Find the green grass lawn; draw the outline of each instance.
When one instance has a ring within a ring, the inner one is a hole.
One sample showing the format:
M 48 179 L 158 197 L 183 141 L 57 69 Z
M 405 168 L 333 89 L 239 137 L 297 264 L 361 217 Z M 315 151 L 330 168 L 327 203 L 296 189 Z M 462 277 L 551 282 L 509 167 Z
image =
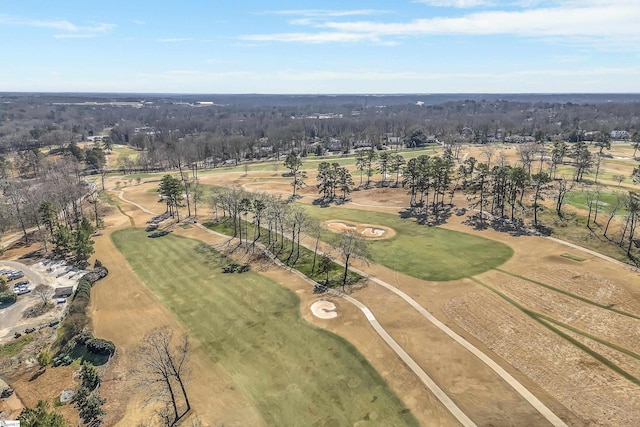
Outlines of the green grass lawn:
M 424 280 L 437 281 L 453 280 L 472 276 L 494 268 L 506 262 L 513 254 L 513 250 L 505 244 L 474 235 L 439 228 L 419 225 L 410 219 L 402 219 L 395 215 L 382 213 L 333 207 L 325 208 L 306 205 L 301 205 L 313 216 L 323 221 L 333 219 L 388 226 L 394 229 L 397 233 L 393 238 L 382 240 L 371 240 L 369 247 L 371 260 L 392 269 Z M 331 242 L 335 234 L 327 230 L 322 236 L 323 240 Z
M 418 425 L 417 421 L 378 374 L 352 345 L 334 334 L 314 327 L 300 318 L 298 297 L 294 293 L 258 273 L 223 274 L 219 265 L 226 261 L 218 254 L 198 241 L 170 235 L 152 239 L 141 229 L 132 228 L 114 233 L 112 239 L 141 279 L 205 347 L 212 360 L 221 365 L 243 393 L 251 400 L 270 426 L 350 426 L 361 420 L 370 419 L 365 425 L 408 426 Z
M 5 344 L 0 346 L 0 359 L 5 358 L 9 358 L 14 356 L 20 352 L 26 345 L 33 341 L 33 334 L 28 334 L 21 337 Z
M 601 191 L 599 198 L 599 212 L 609 214 L 616 203 L 616 194 L 611 191 Z M 577 208 L 588 210 L 588 207 L 583 192 L 578 190 L 567 193 L 565 200 L 565 203 Z M 626 215 L 626 209 L 620 208 L 617 210 L 617 215 Z M 592 208 L 595 209 L 595 200 Z M 625 193 L 622 189 L 619 193 Z

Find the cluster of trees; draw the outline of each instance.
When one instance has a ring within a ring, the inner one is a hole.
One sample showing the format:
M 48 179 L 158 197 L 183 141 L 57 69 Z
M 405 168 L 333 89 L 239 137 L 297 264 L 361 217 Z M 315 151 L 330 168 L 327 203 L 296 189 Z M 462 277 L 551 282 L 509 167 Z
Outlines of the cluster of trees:
M 92 212 L 96 225 L 100 224 L 97 206 L 97 191 L 79 177 L 80 167 L 74 159 L 63 158 L 53 162 L 48 163 L 46 168 L 41 169 L 37 177 L 26 180 L 19 178 L 7 178 L 0 180 L 0 187 L 3 197 L 0 207 L 0 233 L 17 228 L 21 230 L 26 244 L 31 243 L 31 229 L 35 228 L 37 237 L 47 252 L 49 243 L 53 243 L 57 255 L 63 256 L 71 255 L 76 262 L 83 263 L 93 252 L 93 243 L 89 236 L 94 232 L 85 212 Z M 94 209 L 85 211 L 87 203 L 94 203 Z
M 317 180 L 318 182 L 317 186 L 319 191 L 323 195 L 320 201 L 324 204 L 338 201 L 343 203 L 347 201 L 350 193 L 352 192 L 354 184 L 351 174 L 347 168 L 342 166 L 338 163 L 321 162 L 318 166 Z M 338 200 L 338 191 L 343 192 Z
M 326 274 L 328 284 L 329 273 L 335 266 L 332 258 L 326 254 L 318 255 L 319 242 L 323 228 L 319 221 L 308 214 L 299 206 L 290 203 L 280 197 L 261 193 L 250 193 L 238 188 L 216 189 L 210 200 L 212 211 L 216 221 L 229 220 L 232 224 L 234 237 L 238 237 L 241 245 L 243 241 L 253 251 L 259 239 L 267 249 L 288 265 L 295 266 L 300 259 L 301 239 L 305 234 L 315 240 L 309 276 L 317 274 Z M 347 284 L 349 264 L 353 258 L 367 259 L 367 244 L 363 237 L 356 233 L 343 233 L 333 244 L 345 263 L 342 278 L 342 287 Z M 253 236 L 249 232 L 249 223 L 253 224 Z M 222 216 L 218 215 L 222 210 Z
M 607 99 L 595 97 L 582 99 L 576 104 L 576 97 L 514 96 L 510 101 L 470 96 L 465 97 L 435 97 L 426 104 L 416 105 L 416 101 L 427 101 L 420 96 L 389 97 L 375 101 L 385 103 L 384 107 L 369 105 L 366 97 L 336 97 L 330 100 L 321 97 L 291 98 L 229 97 L 229 104 L 195 108 L 179 99 L 157 98 L 135 106 L 87 105 L 82 102 L 97 100 L 55 96 L 2 96 L 6 101 L 0 114 L 0 151 L 16 151 L 16 166 L 25 174 L 35 175 L 47 157 L 38 149 L 49 146 L 70 151 L 76 159 L 86 162 L 89 169 L 101 170 L 104 150 L 109 152 L 114 143 L 127 144 L 142 151 L 137 159 L 123 161 L 122 169 L 155 170 L 177 168 L 176 153 L 186 160 L 185 165 L 197 162 L 217 165 L 227 161 L 236 162 L 269 158 L 280 159 L 281 154 L 294 150 L 303 157 L 312 152 L 320 154 L 329 149 L 346 152 L 359 147 L 379 148 L 385 145 L 422 146 L 434 138 L 448 144 L 487 143 L 494 141 L 536 142 L 555 139 L 575 142 L 588 140 L 605 143 L 611 130 L 624 129 L 629 131 L 630 139 L 640 147 L 639 103 L 626 101 L 604 103 Z M 83 152 L 76 144 L 100 133 L 110 128 L 110 137 L 102 139 L 101 146 Z
M 16 294 L 11 290 L 9 288 L 6 281 L 3 277 L 0 277 L 0 306 L 7 304 L 13 304 L 17 299 Z
M 422 222 L 429 222 L 428 213 L 430 206 L 436 220 L 439 221 L 440 212 L 445 204 L 445 194 L 450 191 L 453 198 L 453 193 L 455 186 L 451 187 L 454 162 L 449 151 L 444 157 L 434 156 L 422 155 L 408 161 L 403 170 L 403 186 L 409 190 L 410 194 L 410 209 Z
M 81 387 L 76 392 L 73 398 L 74 405 L 78 411 L 84 426 L 91 427 L 97 427 L 103 424 L 103 416 L 107 413 L 102 407 L 106 401 L 99 396 L 97 390 L 101 383 L 102 379 L 96 367 L 88 363 L 83 363 L 80 372 Z
M 355 161 L 356 169 L 360 171 L 360 180 L 359 187 L 363 187 L 363 172 L 367 177 L 365 188 L 371 187 L 371 176 L 377 173 L 381 173 L 381 178 L 379 185 L 383 187 L 388 184 L 386 179 L 388 174 L 395 174 L 395 186 L 399 186 L 399 177 L 403 166 L 406 162 L 403 156 L 398 153 L 387 151 L 383 151 L 379 153 L 372 148 L 367 149 L 362 149 L 357 151 Z M 374 162 L 378 161 L 377 168 Z
M 34 408 L 25 407 L 20 414 L 17 419 L 20 423 L 20 427 L 69 427 L 68 423 L 62 414 L 56 412 L 50 411 L 50 404 L 46 401 L 40 400 Z
M 216 220 L 220 219 L 218 211 L 222 211 L 222 217 L 231 219 L 233 227 L 233 237 L 238 237 L 241 243 L 250 244 L 253 249 L 266 231 L 266 248 L 274 253 L 281 253 L 287 245 L 287 237 L 291 243 L 290 253 L 284 262 L 290 265 L 295 265 L 300 255 L 300 241 L 302 233 L 310 225 L 311 219 L 301 207 L 289 203 L 280 197 L 261 193 L 252 193 L 236 188 L 215 190 L 210 200 L 212 211 Z M 249 235 L 249 226 L 251 222 L 255 225 L 252 236 Z

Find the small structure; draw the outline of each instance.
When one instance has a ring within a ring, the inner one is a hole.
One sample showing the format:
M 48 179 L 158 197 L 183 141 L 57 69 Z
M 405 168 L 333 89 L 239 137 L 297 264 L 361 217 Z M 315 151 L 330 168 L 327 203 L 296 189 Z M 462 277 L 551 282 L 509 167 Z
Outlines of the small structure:
M 70 297 L 73 293 L 73 286 L 66 286 L 64 287 L 57 287 L 53 296 L 54 299 Z

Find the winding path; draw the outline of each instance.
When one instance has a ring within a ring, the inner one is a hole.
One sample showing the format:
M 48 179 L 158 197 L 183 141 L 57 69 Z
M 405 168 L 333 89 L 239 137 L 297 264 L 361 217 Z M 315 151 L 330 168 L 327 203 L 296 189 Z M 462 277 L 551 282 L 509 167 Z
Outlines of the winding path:
M 367 320 L 378 334 L 400 358 L 417 376 L 457 420 L 465 427 L 472 427 L 477 426 L 435 382 L 419 365 L 391 336 L 380 324 L 368 307 L 353 297 L 339 293 L 336 293 L 344 299 L 359 308 L 364 314 Z M 271 257 L 274 262 L 280 266 L 289 270 L 313 286 L 316 286 L 315 282 L 295 269 L 292 269 L 282 263 L 275 257 Z M 120 191 L 117 196 L 123 201 L 131 204 L 152 215 L 158 215 L 152 212 L 138 204 L 123 197 L 123 191 Z M 207 233 L 228 239 L 228 236 L 209 229 L 198 223 L 192 224 L 194 225 Z
M 555 427 L 566 427 L 567 425 L 534 395 L 516 379 L 492 359 L 472 344 L 445 325 L 411 297 L 399 289 L 354 267 L 349 267 L 355 272 L 399 296 L 426 319 L 460 345 L 477 357 L 506 382 Z M 389 334 L 379 323 L 369 308 L 353 297 L 340 294 L 343 298 L 359 308 L 364 314 L 367 320 L 379 335 L 442 403 L 458 420 L 463 426 L 476 426 L 473 422 L 449 397 L 414 360 Z M 152 215 L 156 214 L 141 206 L 124 198 L 123 191 L 119 191 L 119 199 L 131 204 Z M 197 223 L 195 225 L 208 233 L 227 238 L 230 237 L 216 232 Z M 316 285 L 313 281 L 294 269 L 289 269 L 307 282 Z M 275 259 L 274 259 L 281 267 L 289 268 Z M 309 244 L 302 244 L 309 249 L 314 250 Z

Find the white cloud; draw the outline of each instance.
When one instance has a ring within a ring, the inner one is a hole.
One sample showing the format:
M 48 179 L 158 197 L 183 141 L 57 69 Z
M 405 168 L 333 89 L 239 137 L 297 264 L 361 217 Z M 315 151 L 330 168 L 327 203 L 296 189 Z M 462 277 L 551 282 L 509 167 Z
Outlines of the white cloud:
M 396 23 L 362 22 L 328 22 L 321 26 L 341 31 L 393 36 L 444 34 L 481 35 L 510 34 L 524 36 L 570 36 L 583 37 L 640 36 L 640 29 L 637 25 L 637 19 L 640 15 L 640 4 L 620 5 L 616 7 L 582 7 L 537 9 L 521 11 L 491 11 L 469 14 L 459 17 L 441 17 Z
M 552 0 L 554 6 L 512 10 L 488 10 L 452 16 L 442 16 L 431 18 L 421 18 L 403 22 L 363 21 L 341 21 L 331 20 L 318 22 L 313 19 L 300 19 L 292 22 L 297 25 L 306 25 L 315 31 L 290 33 L 247 35 L 240 37 L 244 40 L 310 43 L 353 42 L 373 41 L 377 43 L 397 42 L 398 37 L 415 37 L 435 35 L 506 35 L 553 39 L 565 42 L 573 42 L 588 45 L 598 44 L 602 47 L 616 48 L 622 46 L 626 48 L 633 47 L 640 41 L 640 27 L 637 23 L 640 16 L 640 0 Z M 465 5 L 477 4 L 485 0 L 423 0 L 430 2 Z M 301 14 L 305 11 L 281 11 L 280 13 Z M 308 17 L 320 11 L 306 11 Z M 316 32 L 319 28 L 326 31 Z M 326 17 L 329 11 L 324 11 Z
M 78 25 L 66 20 L 41 20 L 27 19 L 19 17 L 7 15 L 0 15 L 0 25 L 6 25 L 23 26 L 48 29 L 65 32 L 53 35 L 57 38 L 67 38 L 90 37 L 107 33 L 114 29 L 117 25 L 106 23 L 90 23 L 90 25 Z
M 146 25 L 146 22 L 141 20 L 133 20 L 133 23 L 139 25 Z

